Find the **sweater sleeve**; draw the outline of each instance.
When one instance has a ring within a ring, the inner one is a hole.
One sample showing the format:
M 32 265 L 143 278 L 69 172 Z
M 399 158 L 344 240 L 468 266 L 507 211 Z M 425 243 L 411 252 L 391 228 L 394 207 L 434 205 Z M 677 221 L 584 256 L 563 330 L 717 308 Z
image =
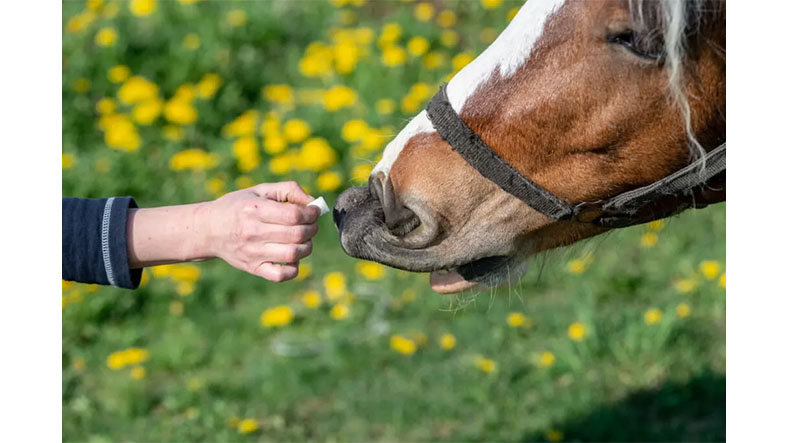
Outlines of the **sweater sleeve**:
M 129 269 L 127 250 L 127 234 L 126 229 L 128 210 L 138 206 L 132 197 L 113 197 L 102 199 L 62 198 L 62 279 L 86 283 L 94 283 L 130 289 L 137 288 L 141 279 L 142 269 Z

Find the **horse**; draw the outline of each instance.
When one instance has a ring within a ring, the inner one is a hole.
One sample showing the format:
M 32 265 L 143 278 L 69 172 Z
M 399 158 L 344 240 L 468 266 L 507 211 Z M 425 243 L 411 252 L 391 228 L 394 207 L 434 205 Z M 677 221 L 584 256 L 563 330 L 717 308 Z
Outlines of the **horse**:
M 490 287 L 519 280 L 533 255 L 620 228 L 725 201 L 725 1 L 713 0 L 528 0 L 495 41 L 440 89 L 427 108 L 414 117 L 385 148 L 381 159 L 371 172 L 367 186 L 348 189 L 340 195 L 333 210 L 343 249 L 351 256 L 414 272 L 430 272 L 431 289 L 440 293 L 463 292 L 479 285 Z

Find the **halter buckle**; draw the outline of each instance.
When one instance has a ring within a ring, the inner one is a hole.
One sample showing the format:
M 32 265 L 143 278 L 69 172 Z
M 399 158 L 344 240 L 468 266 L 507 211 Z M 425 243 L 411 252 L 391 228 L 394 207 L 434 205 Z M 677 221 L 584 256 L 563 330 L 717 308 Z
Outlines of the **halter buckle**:
M 592 223 L 603 215 L 605 214 L 604 206 L 605 202 L 604 200 L 596 200 L 598 201 L 584 202 L 579 203 L 574 206 L 574 213 L 571 220 L 583 223 Z

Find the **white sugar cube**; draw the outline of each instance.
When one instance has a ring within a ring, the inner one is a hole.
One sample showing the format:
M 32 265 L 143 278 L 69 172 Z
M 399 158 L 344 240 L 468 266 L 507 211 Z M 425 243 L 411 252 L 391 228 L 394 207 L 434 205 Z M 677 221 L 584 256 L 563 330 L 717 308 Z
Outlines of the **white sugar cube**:
M 322 196 L 318 198 L 307 204 L 307 206 L 315 206 L 319 208 L 320 210 L 320 214 L 321 216 L 329 212 L 329 208 L 325 201 L 323 197 Z

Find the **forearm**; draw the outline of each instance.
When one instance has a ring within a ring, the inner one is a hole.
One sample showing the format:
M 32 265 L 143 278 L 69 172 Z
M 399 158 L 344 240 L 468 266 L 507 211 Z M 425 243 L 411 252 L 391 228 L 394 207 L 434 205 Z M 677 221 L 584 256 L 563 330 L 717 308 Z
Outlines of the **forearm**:
M 129 267 L 136 268 L 180 262 L 205 260 L 213 257 L 208 248 L 208 233 L 205 226 L 201 223 L 205 210 L 205 203 L 192 204 L 130 210 L 127 225 L 127 247 Z

